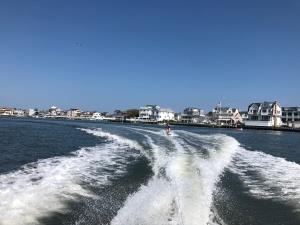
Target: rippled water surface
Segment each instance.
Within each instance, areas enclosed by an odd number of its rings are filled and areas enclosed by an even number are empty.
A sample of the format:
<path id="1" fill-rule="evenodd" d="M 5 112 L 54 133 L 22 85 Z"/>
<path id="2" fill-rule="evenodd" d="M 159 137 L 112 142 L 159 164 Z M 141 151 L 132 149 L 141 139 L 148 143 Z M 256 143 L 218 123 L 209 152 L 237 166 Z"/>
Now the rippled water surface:
<path id="1" fill-rule="evenodd" d="M 16 119 L 0 118 L 0 225 L 41 224 L 74 224 L 151 225 L 197 225 L 216 224 L 257 225 L 300 224 L 300 133 L 266 131 L 217 129 L 180 127 L 173 127 L 171 135 L 166 135 L 163 127 L 86 122 Z"/>

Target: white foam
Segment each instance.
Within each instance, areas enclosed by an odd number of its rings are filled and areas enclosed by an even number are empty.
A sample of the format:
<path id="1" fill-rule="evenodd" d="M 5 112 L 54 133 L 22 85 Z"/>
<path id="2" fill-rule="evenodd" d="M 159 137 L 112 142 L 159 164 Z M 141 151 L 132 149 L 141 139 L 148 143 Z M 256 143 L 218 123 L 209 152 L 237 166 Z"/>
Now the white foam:
<path id="1" fill-rule="evenodd" d="M 34 163 L 27 164 L 17 171 L 0 175 L 0 225 L 7 225 L 32 224 L 37 224 L 40 217 L 46 216 L 51 212 L 63 212 L 66 210 L 65 205 L 68 200 L 76 200 L 79 196 L 94 197 L 88 190 L 83 188 L 82 183 L 98 186 L 104 184 L 108 184 L 110 178 L 122 174 L 125 170 L 125 165 L 129 159 L 126 158 L 134 153 L 127 154 L 128 145 L 114 142 L 110 142 L 99 146 L 83 148 L 75 152 L 70 156 L 57 157 L 40 160 Z"/>
<path id="2" fill-rule="evenodd" d="M 274 200 L 285 201 L 295 206 L 297 210 L 300 210 L 300 165 L 294 162 L 290 162 L 283 158 L 277 157 L 258 151 L 249 151 L 241 147 L 235 157 L 233 165 L 231 167 L 231 171 L 238 174 L 248 188 L 250 193 L 257 198 L 273 199 Z"/>
<path id="3" fill-rule="evenodd" d="M 140 131 L 156 135 L 165 136 L 166 136 L 166 132 L 162 129 L 158 131 L 148 130 L 149 129 L 135 128 L 131 127 L 129 128 L 136 131 Z"/>
<path id="4" fill-rule="evenodd" d="M 175 151 L 168 151 L 165 146 L 157 146 L 150 137 L 145 135 L 155 154 L 154 168 L 155 174 L 148 184 L 141 187 L 139 191 L 129 197 L 112 222 L 112 225 L 130 225 L 171 224 L 202 225 L 213 224 L 212 219 L 212 212 L 211 208 L 213 192 L 217 181 L 224 168 L 230 161 L 233 154 L 239 143 L 232 138 L 224 135 L 219 135 L 207 136 L 197 135 L 198 140 L 206 142 L 207 137 L 215 141 L 215 148 L 210 148 L 210 154 L 208 159 L 201 158 L 199 154 L 192 154 L 196 150 L 189 151 L 192 147 L 185 143 L 175 131 L 173 131 L 173 136 L 166 136 L 159 132 L 152 131 L 148 133 L 164 136 L 173 143 Z M 163 168 L 166 171 L 165 176 L 158 176 L 158 171 Z"/>
<path id="5" fill-rule="evenodd" d="M 117 216 L 112 220 L 111 224 L 116 225 L 148 225 L 152 224 L 159 225 L 163 225 L 170 224 L 169 218 L 172 207 L 173 194 L 171 184 L 165 179 L 156 177 L 150 180 L 146 186 L 142 186 L 134 195 L 128 197 L 127 201 L 125 203 L 123 208 L 119 211 Z"/>
<path id="6" fill-rule="evenodd" d="M 215 147 L 209 149 L 209 158 L 202 158 L 198 155 L 194 155 L 182 154 L 184 143 L 178 139 L 174 139 L 175 144 L 181 155 L 182 156 L 175 159 L 169 168 L 169 175 L 175 183 L 177 187 L 179 198 L 179 203 L 183 220 L 183 224 L 207 224 L 210 220 L 211 208 L 213 193 L 215 189 L 215 185 L 224 169 L 230 162 L 233 154 L 238 146 L 238 142 L 233 138 L 223 135 L 213 135 L 209 137 L 200 135 L 198 135 L 199 140 L 204 140 L 208 138 L 216 140 Z"/>
<path id="7" fill-rule="evenodd" d="M 138 191 L 132 195 L 128 196 L 123 208 L 120 209 L 116 217 L 112 220 L 111 224 L 116 225 L 126 224 L 127 225 L 146 225 L 153 224 L 158 225 L 175 224 L 179 224 L 178 211 L 174 202 L 175 197 L 176 197 L 174 188 L 171 184 L 168 178 L 163 176 L 160 172 L 161 169 L 165 169 L 170 159 L 166 152 L 165 146 L 157 146 L 150 136 L 144 134 L 145 137 L 153 152 L 152 167 L 154 175 L 146 185 L 142 185 Z M 162 135 L 159 131 L 156 135 Z"/>
<path id="8" fill-rule="evenodd" d="M 128 147 L 134 148 L 138 150 L 143 150 L 143 147 L 135 141 L 130 139 L 106 132 L 103 132 L 101 128 L 93 129 L 89 129 L 79 128 L 79 129 L 95 136 L 102 137 L 104 137 L 108 139 L 108 140 L 115 141 L 120 144 L 124 144 L 130 146 Z"/>
<path id="9" fill-rule="evenodd" d="M 163 168 L 166 166 L 168 159 L 168 157 L 165 152 L 166 152 L 165 149 L 155 144 L 153 140 L 150 136 L 146 135 L 143 135 L 146 137 L 147 141 L 151 147 L 152 149 L 154 158 L 151 160 L 152 164 L 152 168 L 155 175 L 156 176 L 158 176 L 160 173 L 161 168 Z"/>

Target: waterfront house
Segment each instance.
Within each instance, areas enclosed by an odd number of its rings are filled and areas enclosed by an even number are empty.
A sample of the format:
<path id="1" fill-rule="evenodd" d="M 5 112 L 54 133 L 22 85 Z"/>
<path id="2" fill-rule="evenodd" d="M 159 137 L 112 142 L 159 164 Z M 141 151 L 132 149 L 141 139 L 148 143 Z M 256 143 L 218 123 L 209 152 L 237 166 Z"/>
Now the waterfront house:
<path id="1" fill-rule="evenodd" d="M 28 116 L 32 117 L 37 116 L 39 112 L 38 109 L 35 108 L 35 109 L 30 108 L 28 111 Z"/>
<path id="2" fill-rule="evenodd" d="M 126 112 L 124 112 L 121 110 L 117 109 L 117 111 L 116 109 L 112 115 L 113 120 L 115 121 L 124 122 L 126 119 Z"/>
<path id="3" fill-rule="evenodd" d="M 84 111 L 80 113 L 80 119 L 90 120 L 92 118 L 93 112 L 88 111 Z"/>
<path id="4" fill-rule="evenodd" d="M 300 128 L 300 107 L 282 107 L 282 115 L 281 120 L 282 118 L 282 123 L 283 123 L 287 126 L 295 128 Z"/>
<path id="5" fill-rule="evenodd" d="M 139 112 L 139 119 L 140 121 L 151 122 L 169 121 L 175 119 L 175 115 L 174 111 L 170 109 L 162 108 L 160 106 L 156 105 L 147 105 L 143 107 L 140 107 Z"/>
<path id="6" fill-rule="evenodd" d="M 67 113 L 67 117 L 70 118 L 74 118 L 79 117 L 81 113 L 80 109 L 74 108 L 72 108 L 68 110 Z"/>
<path id="7" fill-rule="evenodd" d="M 104 118 L 104 116 L 99 112 L 94 112 L 92 115 L 91 119 L 94 120 L 103 120 Z"/>
<path id="8" fill-rule="evenodd" d="M 139 112 L 139 120 L 142 121 L 155 121 L 158 114 L 158 111 L 160 107 L 156 105 L 147 105 L 143 107 L 140 107 Z"/>
<path id="9" fill-rule="evenodd" d="M 15 111 L 14 109 L 13 115 L 17 117 L 24 117 L 25 115 L 25 111 L 21 109 L 16 109 Z"/>
<path id="10" fill-rule="evenodd" d="M 49 110 L 49 114 L 48 115 L 52 117 L 53 117 L 61 115 L 61 109 L 55 106 L 52 106 Z"/>
<path id="11" fill-rule="evenodd" d="M 158 122 L 165 121 L 171 121 L 175 120 L 175 114 L 173 110 L 166 108 L 159 108 L 157 115 L 156 121 L 157 120 Z"/>
<path id="12" fill-rule="evenodd" d="M 216 123 L 218 125 L 235 125 L 243 123 L 243 120 L 240 114 L 238 109 L 236 108 L 226 107 L 222 107 L 218 106 L 214 108 L 212 112 L 212 121 Z"/>
<path id="13" fill-rule="evenodd" d="M 204 121 L 205 119 L 205 115 L 204 110 L 192 107 L 188 107 L 187 109 L 186 107 L 181 115 L 181 122 L 186 123 L 200 123 Z"/>
<path id="14" fill-rule="evenodd" d="M 277 127 L 281 126 L 282 122 L 281 121 L 281 117 L 282 113 L 281 108 L 278 102 L 274 101 L 275 102 L 269 102 L 253 103 L 248 106 L 248 118 L 245 122 L 245 125 L 248 126 L 269 127 Z"/>
<path id="15" fill-rule="evenodd" d="M 1 108 L 0 109 L 0 115 L 7 116 L 12 116 L 14 114 L 15 108 L 5 107 Z"/>

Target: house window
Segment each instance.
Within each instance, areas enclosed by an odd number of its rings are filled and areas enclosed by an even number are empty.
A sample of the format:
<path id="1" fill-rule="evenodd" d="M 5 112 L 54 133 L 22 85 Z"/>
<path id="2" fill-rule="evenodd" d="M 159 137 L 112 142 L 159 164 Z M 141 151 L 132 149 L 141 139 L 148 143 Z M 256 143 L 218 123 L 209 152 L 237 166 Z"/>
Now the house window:
<path id="1" fill-rule="evenodd" d="M 253 120 L 258 120 L 258 116 L 251 116 L 250 119 Z"/>
<path id="2" fill-rule="evenodd" d="M 270 116 L 262 116 L 262 121 L 269 121 L 270 120 Z"/>
<path id="3" fill-rule="evenodd" d="M 264 109 L 264 110 L 261 111 L 264 113 L 266 113 L 268 111 Z"/>

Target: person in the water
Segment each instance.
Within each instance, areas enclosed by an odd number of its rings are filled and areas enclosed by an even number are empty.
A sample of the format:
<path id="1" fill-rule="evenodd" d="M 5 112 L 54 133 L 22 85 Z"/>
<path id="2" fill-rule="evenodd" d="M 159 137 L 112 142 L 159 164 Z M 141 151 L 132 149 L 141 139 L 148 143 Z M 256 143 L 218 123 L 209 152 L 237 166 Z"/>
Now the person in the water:
<path id="1" fill-rule="evenodd" d="M 169 123 L 167 123 L 166 128 L 166 133 L 169 135 L 171 131 L 171 127 L 170 127 Z"/>

